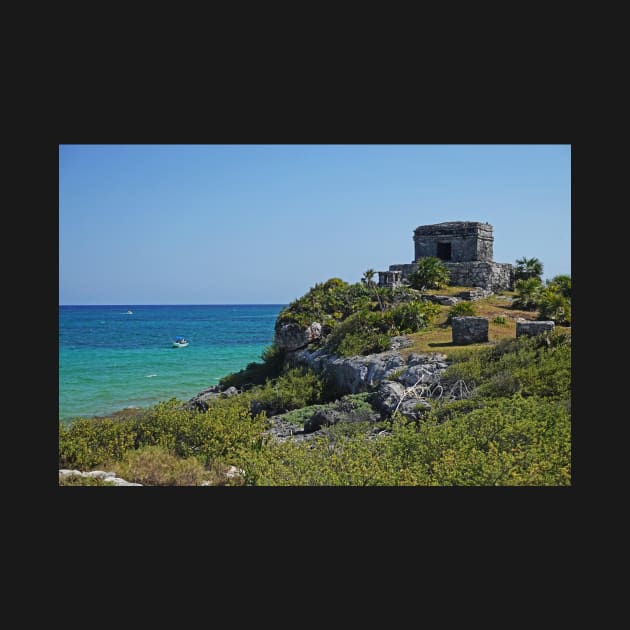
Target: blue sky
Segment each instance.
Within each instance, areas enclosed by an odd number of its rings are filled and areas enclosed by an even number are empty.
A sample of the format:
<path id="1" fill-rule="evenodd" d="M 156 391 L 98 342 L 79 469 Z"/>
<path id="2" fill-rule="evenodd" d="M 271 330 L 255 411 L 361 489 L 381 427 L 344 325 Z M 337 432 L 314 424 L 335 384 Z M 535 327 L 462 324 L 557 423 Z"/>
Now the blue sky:
<path id="1" fill-rule="evenodd" d="M 544 265 L 544 278 L 570 273 L 571 145 L 59 145 L 59 304 L 210 304 L 287 303 L 305 293 L 314 284 L 335 276 L 356 283 L 366 269 L 385 270 L 391 264 L 413 261 L 412 232 L 419 225 L 461 220 L 489 222 L 494 226 L 494 261 L 511 263 L 523 256 L 540 258 Z"/>

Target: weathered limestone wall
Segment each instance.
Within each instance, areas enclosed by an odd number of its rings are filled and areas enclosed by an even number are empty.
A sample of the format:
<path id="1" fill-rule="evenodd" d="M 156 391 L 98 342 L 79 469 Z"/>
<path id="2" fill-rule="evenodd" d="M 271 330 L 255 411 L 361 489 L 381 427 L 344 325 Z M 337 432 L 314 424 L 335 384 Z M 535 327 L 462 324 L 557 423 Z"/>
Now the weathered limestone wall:
<path id="1" fill-rule="evenodd" d="M 513 288 L 513 266 L 508 263 L 500 263 L 475 261 L 459 263 L 444 262 L 450 273 L 450 280 L 449 284 L 459 286 L 481 287 L 494 292 L 505 290 L 509 290 Z"/>
<path id="2" fill-rule="evenodd" d="M 450 285 L 457 286 L 479 287 L 492 292 L 513 289 L 513 266 L 508 263 L 501 263 L 473 261 L 460 263 L 444 262 L 450 273 Z M 401 271 L 402 279 L 406 278 L 418 268 L 416 263 L 398 264 L 390 265 L 390 271 Z"/>
<path id="3" fill-rule="evenodd" d="M 492 261 L 493 253 L 493 238 L 491 225 L 477 222 L 448 222 L 438 224 L 418 227 L 414 232 L 415 259 L 429 256 L 438 257 L 438 243 L 451 244 L 451 256 L 450 261 L 454 262 L 483 261 Z"/>

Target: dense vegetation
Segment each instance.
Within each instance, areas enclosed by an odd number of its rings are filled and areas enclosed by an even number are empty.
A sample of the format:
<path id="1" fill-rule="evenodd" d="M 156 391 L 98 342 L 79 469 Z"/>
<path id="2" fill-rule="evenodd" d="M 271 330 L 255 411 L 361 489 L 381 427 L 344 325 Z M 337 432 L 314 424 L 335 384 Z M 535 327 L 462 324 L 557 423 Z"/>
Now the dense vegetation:
<path id="1" fill-rule="evenodd" d="M 431 289 L 439 289 L 447 285 L 449 280 L 450 274 L 443 262 L 439 258 L 433 257 L 425 257 L 420 259 L 416 263 L 416 270 L 410 274 L 409 281 L 412 288 L 420 290 Z"/>
<path id="2" fill-rule="evenodd" d="M 517 280 L 515 284 L 516 294 L 513 304 L 514 308 L 539 312 L 539 320 L 551 320 L 560 325 L 571 325 L 571 277 L 567 275 L 558 275 L 544 283 L 537 277 Z"/>
<path id="3" fill-rule="evenodd" d="M 284 323 L 296 323 L 302 326 L 307 326 L 314 322 L 319 322 L 322 326 L 324 334 L 330 332 L 338 323 L 357 311 L 371 307 L 372 293 L 369 287 L 361 283 L 349 284 L 338 278 L 332 278 L 323 283 L 318 283 L 303 296 L 297 299 L 279 313 L 275 326 L 277 332 Z"/>
<path id="4" fill-rule="evenodd" d="M 293 366 L 276 346 L 269 347 L 258 362 L 221 380 L 222 388 L 237 386 L 239 394 L 210 400 L 207 411 L 195 410 L 174 399 L 141 411 L 112 418 L 79 419 L 59 427 L 59 468 L 110 470 L 129 481 L 150 485 L 567 485 L 571 483 L 571 342 L 569 334 L 557 331 L 550 335 L 504 339 L 488 346 L 458 350 L 440 382 L 446 387 L 461 382 L 470 394 L 459 400 L 431 399 L 431 408 L 415 423 L 397 414 L 383 419 L 375 410 L 373 393 L 343 396 L 321 374 Z M 373 270 L 366 271 L 363 282 L 351 285 L 335 278 L 317 285 L 282 311 L 275 326 L 291 322 L 304 326 L 318 320 L 325 328 L 325 337 L 317 343 L 340 355 L 368 354 L 388 349 L 392 335 L 425 335 L 427 327 L 448 326 L 449 316 L 476 314 L 478 306 L 463 301 L 450 309 L 425 301 L 413 288 L 384 289 L 373 284 Z M 522 278 L 517 284 L 516 307 L 539 311 L 539 315 L 570 323 L 571 277 L 557 276 L 543 285 L 538 277 Z M 278 415 L 288 423 L 311 431 L 316 413 L 350 413 L 352 421 L 322 427 L 308 442 L 278 441 L 269 435 L 270 417 Z M 99 480 L 66 476 L 61 485 L 108 485 Z M 508 326 L 505 315 L 495 315 L 495 324 Z M 232 466 L 239 472 L 228 476 Z M 508 305 L 499 314 L 511 312 Z"/>
<path id="5" fill-rule="evenodd" d="M 207 412 L 187 411 L 174 400 L 156 406 L 135 417 L 118 420 L 84 419 L 60 428 L 60 467 L 86 469 L 97 467 L 112 470 L 132 482 L 174 485 L 201 483 L 243 485 L 568 485 L 571 479 L 570 383 L 571 337 L 558 334 L 547 337 L 510 339 L 480 350 L 460 353 L 443 378 L 445 384 L 462 378 L 474 392 L 470 398 L 453 402 L 435 402 L 432 410 L 417 424 L 397 416 L 376 426 L 389 433 L 376 437 L 374 423 L 361 422 L 324 428 L 314 439 L 305 444 L 289 440 L 279 444 L 264 433 L 267 422 L 264 412 L 252 416 L 250 404 L 257 390 L 213 402 Z M 295 408 L 286 416 L 299 426 L 308 420 L 314 409 L 324 408 L 323 386 L 312 373 L 289 371 L 260 389 L 260 399 L 277 409 Z M 243 475 L 229 480 L 221 474 L 230 464 L 242 469 Z M 369 395 L 360 395 L 358 403 L 369 410 Z M 313 400 L 320 404 L 306 408 Z"/>

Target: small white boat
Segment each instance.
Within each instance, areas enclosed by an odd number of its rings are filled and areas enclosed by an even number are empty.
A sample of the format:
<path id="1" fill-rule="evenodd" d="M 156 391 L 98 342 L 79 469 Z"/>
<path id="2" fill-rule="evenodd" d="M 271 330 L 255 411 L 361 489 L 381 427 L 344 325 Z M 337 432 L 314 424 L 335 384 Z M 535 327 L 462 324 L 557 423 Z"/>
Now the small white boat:
<path id="1" fill-rule="evenodd" d="M 127 313 L 128 314 L 133 314 L 133 311 L 132 310 L 128 310 Z"/>
<path id="2" fill-rule="evenodd" d="M 180 348 L 188 346 L 189 344 L 188 340 L 187 340 L 182 336 L 177 336 L 173 341 L 173 347 Z"/>

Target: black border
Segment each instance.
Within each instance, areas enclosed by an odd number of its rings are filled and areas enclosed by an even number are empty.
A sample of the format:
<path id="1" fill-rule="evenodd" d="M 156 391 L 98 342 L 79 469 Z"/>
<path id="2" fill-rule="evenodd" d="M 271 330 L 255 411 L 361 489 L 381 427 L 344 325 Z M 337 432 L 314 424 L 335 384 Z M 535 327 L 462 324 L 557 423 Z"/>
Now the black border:
<path id="1" fill-rule="evenodd" d="M 41 249 L 48 252 L 44 271 L 52 275 L 41 283 L 50 307 L 50 342 L 44 351 L 51 390 L 42 421 L 50 432 L 42 443 L 40 482 L 44 478 L 63 531 L 71 523 L 90 523 L 102 533 L 133 525 L 133 530 L 215 540 L 238 541 L 240 535 L 269 541 L 289 535 L 293 545 L 334 538 L 344 531 L 394 544 L 398 536 L 416 536 L 415 531 L 437 530 L 473 540 L 491 529 L 500 537 L 500 530 L 531 528 L 532 534 L 546 523 L 563 521 L 571 514 L 576 482 L 582 475 L 574 471 L 572 488 L 145 488 L 141 490 L 58 488 L 54 462 L 58 428 L 48 419 L 57 414 L 58 256 L 58 214 L 50 211 Z M 452 94 L 444 101 L 393 91 L 371 103 L 369 91 L 360 98 L 337 98 L 328 93 L 303 110 L 294 98 L 281 105 L 262 96 L 232 103 L 186 100 L 168 112 L 148 97 L 117 104 L 113 109 L 88 107 L 76 121 L 67 115 L 57 129 L 55 143 L 46 146 L 44 178 L 50 184 L 40 189 L 42 208 L 58 208 L 58 144 L 236 144 L 571 144 L 571 124 L 564 101 L 535 94 L 529 101 L 517 90 L 504 92 L 493 102 L 478 98 L 477 93 Z M 577 235 L 583 226 L 572 222 L 572 250 L 577 251 Z M 580 431 L 573 430 L 574 447 Z M 572 168 L 576 153 L 572 144 Z"/>

